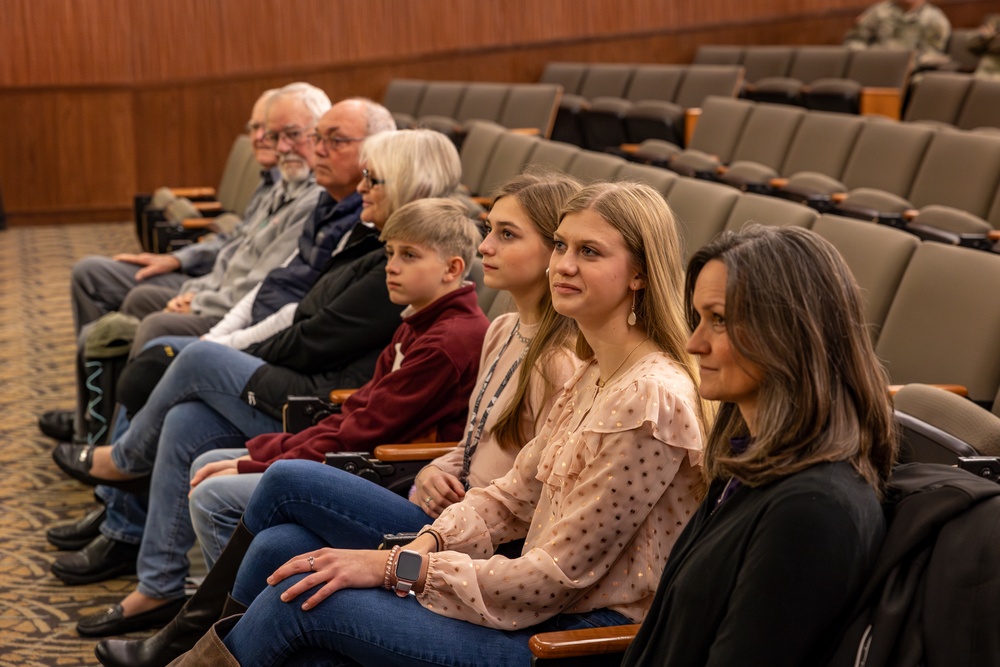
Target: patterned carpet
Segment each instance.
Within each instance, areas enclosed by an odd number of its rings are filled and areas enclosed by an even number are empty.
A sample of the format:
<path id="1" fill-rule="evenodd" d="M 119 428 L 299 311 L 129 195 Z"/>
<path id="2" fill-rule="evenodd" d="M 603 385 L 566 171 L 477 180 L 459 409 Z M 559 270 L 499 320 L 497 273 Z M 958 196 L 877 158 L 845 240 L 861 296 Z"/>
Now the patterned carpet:
<path id="1" fill-rule="evenodd" d="M 73 262 L 86 255 L 133 251 L 138 248 L 131 223 L 17 227 L 0 232 L 0 667 L 97 665 L 93 654 L 94 640 L 79 637 L 73 629 L 78 616 L 120 599 L 135 586 L 134 576 L 82 587 L 66 587 L 49 573 L 49 565 L 59 553 L 45 541 L 44 532 L 52 524 L 81 517 L 95 502 L 90 488 L 64 476 L 49 458 L 54 442 L 40 433 L 35 423 L 42 410 L 73 405 L 73 352 L 72 319 L 69 304 L 69 274 Z"/>

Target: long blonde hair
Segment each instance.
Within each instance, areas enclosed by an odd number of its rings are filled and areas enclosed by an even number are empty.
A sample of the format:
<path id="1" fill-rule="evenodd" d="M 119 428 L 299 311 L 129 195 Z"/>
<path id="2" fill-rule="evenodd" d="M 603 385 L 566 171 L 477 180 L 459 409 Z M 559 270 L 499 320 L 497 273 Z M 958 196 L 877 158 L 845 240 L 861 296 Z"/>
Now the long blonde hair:
<path id="1" fill-rule="evenodd" d="M 546 395 L 555 389 L 546 371 L 545 357 L 554 347 L 567 346 L 576 332 L 576 325 L 573 320 L 557 313 L 552 306 L 551 294 L 546 285 L 536 306 L 536 313 L 539 319 L 539 327 L 528 348 L 519 370 L 518 380 L 513 397 L 493 427 L 492 434 L 501 446 L 507 448 L 521 448 L 528 439 L 528 425 L 523 423 L 524 407 L 528 399 L 531 374 L 536 371 L 543 380 Z M 506 196 L 518 202 L 550 249 L 554 244 L 553 235 L 558 224 L 560 211 L 564 203 L 580 189 L 580 184 L 573 178 L 562 174 L 536 171 L 517 176 L 500 186 L 493 198 L 493 204 Z M 545 416 L 536 414 L 536 420 Z"/>

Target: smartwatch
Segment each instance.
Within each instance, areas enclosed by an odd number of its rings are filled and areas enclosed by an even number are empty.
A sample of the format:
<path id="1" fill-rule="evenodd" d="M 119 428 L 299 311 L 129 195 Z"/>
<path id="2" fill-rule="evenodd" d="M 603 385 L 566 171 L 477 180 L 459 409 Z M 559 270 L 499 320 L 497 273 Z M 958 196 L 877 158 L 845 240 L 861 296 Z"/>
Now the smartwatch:
<path id="1" fill-rule="evenodd" d="M 394 574 L 396 578 L 396 583 L 394 589 L 396 593 L 399 597 L 405 597 L 415 594 L 412 590 L 413 586 L 419 578 L 422 565 L 422 557 L 420 553 L 410 550 L 402 550 L 398 552 L 395 564 Z"/>

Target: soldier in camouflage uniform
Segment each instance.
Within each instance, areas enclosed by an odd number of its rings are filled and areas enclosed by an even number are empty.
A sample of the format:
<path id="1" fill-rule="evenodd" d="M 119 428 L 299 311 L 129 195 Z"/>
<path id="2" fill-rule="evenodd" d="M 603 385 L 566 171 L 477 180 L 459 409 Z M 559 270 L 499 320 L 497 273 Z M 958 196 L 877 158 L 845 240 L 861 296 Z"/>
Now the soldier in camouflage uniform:
<path id="1" fill-rule="evenodd" d="M 885 0 L 870 7 L 861 14 L 846 36 L 844 42 L 848 47 L 861 49 L 876 46 L 891 48 L 913 49 L 917 51 L 917 65 L 920 70 L 938 67 L 948 62 L 949 58 L 944 52 L 951 30 L 950 21 L 940 9 L 924 0 Z"/>
<path id="2" fill-rule="evenodd" d="M 979 64 L 975 72 L 976 77 L 1000 79 L 1000 14 L 995 14 L 987 17 L 977 33 L 968 40 L 968 48 L 974 54 L 981 56 Z"/>

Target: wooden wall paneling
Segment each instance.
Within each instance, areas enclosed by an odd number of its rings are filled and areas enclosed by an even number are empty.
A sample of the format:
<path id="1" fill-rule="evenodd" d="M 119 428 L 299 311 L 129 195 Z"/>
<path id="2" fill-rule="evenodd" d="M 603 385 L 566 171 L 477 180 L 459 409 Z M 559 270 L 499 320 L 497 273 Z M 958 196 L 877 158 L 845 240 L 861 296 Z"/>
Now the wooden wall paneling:
<path id="1" fill-rule="evenodd" d="M 107 211 L 122 208 L 122 194 L 135 190 L 135 176 L 132 159 L 134 149 L 130 94 L 126 92 L 100 91 L 27 91 L 0 96 L 0 114 L 8 120 L 0 162 L 0 181 L 3 185 L 6 209 L 15 219 L 18 214 L 39 217 L 66 211 Z"/>
<path id="2" fill-rule="evenodd" d="M 133 3 L 128 0 L 3 0 L 3 9 L 0 15 L 0 87 L 12 86 L 93 85 L 122 84 L 132 81 L 131 35 Z"/>

